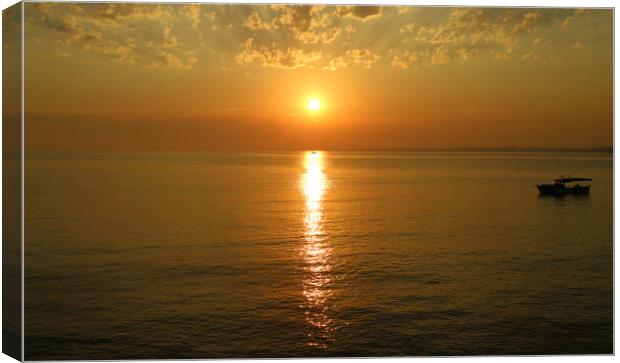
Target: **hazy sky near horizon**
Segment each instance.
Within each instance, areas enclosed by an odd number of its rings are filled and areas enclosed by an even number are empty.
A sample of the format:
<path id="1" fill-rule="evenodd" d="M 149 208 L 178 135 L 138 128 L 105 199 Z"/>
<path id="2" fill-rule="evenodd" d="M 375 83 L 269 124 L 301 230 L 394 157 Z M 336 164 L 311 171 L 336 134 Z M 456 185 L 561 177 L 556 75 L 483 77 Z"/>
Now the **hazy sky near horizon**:
<path id="1" fill-rule="evenodd" d="M 612 11 L 603 9 L 455 8 L 379 6 L 315 6 L 179 4 L 25 3 L 25 72 L 26 142 L 28 149 L 83 150 L 290 149 L 336 149 L 484 147 L 507 146 L 591 147 L 613 144 Z M 323 104 L 319 112 L 311 113 L 305 105 L 314 96 Z"/>

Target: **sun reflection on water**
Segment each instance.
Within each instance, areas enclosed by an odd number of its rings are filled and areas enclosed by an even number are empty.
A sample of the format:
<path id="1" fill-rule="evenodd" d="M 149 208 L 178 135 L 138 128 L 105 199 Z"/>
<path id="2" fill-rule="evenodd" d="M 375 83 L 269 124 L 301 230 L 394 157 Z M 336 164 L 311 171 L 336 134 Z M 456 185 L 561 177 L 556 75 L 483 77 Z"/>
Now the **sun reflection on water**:
<path id="1" fill-rule="evenodd" d="M 332 280 L 330 258 L 331 248 L 328 242 L 328 236 L 323 229 L 323 211 L 322 204 L 324 194 L 327 188 L 327 181 L 323 169 L 323 152 L 305 152 L 304 166 L 305 170 L 302 179 L 302 187 L 305 198 L 305 211 L 304 218 L 305 230 L 304 235 L 305 243 L 302 251 L 305 273 L 303 283 L 303 293 L 305 300 L 305 319 L 311 327 L 309 335 L 310 341 L 307 345 L 326 348 L 331 340 L 334 329 L 334 320 L 328 315 L 329 309 L 328 300 L 332 293 L 330 286 Z"/>

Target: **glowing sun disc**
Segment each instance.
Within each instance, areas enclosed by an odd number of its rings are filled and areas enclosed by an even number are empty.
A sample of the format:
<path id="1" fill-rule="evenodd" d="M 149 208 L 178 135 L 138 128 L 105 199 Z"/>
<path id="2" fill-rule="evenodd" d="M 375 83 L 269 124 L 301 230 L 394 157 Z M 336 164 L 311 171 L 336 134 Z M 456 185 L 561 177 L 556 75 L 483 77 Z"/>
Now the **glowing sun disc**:
<path id="1" fill-rule="evenodd" d="M 316 98 L 313 98 L 308 101 L 307 108 L 311 111 L 317 111 L 321 108 L 321 104 L 320 100 Z"/>

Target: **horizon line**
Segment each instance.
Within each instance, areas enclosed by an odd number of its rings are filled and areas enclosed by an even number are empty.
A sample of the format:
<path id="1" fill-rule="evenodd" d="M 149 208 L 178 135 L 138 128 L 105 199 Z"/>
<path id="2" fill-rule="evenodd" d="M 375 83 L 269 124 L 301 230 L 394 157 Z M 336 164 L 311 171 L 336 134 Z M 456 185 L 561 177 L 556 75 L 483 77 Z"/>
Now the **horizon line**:
<path id="1" fill-rule="evenodd" d="M 416 148 L 273 148 L 203 148 L 181 149 L 132 149 L 120 148 L 117 150 L 107 148 L 93 149 L 66 149 L 62 150 L 58 149 L 44 149 L 24 150 L 24 154 L 39 153 L 139 153 L 143 152 L 166 153 L 217 152 L 294 152 L 313 151 L 336 152 L 572 152 L 613 153 L 615 147 L 611 146 L 589 147 L 542 147 L 500 146 L 498 147 L 458 147 L 442 148 L 438 147 Z"/>

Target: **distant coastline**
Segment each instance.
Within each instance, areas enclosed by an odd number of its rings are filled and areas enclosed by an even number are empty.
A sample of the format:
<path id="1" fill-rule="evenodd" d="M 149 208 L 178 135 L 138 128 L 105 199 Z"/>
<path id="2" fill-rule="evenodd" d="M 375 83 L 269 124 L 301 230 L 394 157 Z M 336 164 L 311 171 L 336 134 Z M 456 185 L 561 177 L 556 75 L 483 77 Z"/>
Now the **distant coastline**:
<path id="1" fill-rule="evenodd" d="M 380 151 L 439 151 L 462 152 L 592 152 L 613 153 L 613 146 L 604 147 L 584 148 L 551 147 L 522 147 L 511 146 L 507 147 L 467 147 L 445 148 L 431 148 L 409 149 L 385 149 Z"/>

